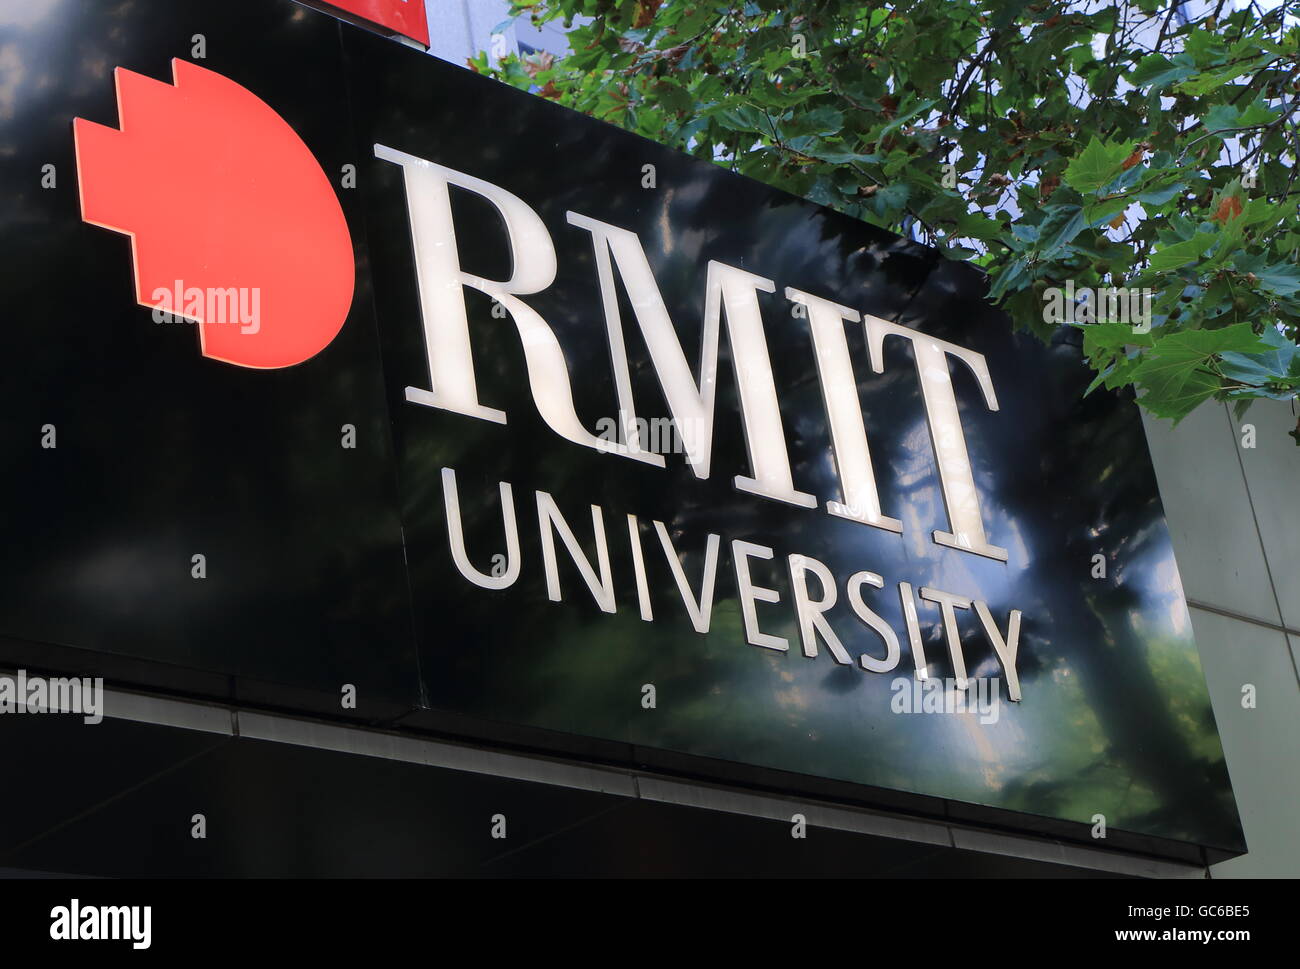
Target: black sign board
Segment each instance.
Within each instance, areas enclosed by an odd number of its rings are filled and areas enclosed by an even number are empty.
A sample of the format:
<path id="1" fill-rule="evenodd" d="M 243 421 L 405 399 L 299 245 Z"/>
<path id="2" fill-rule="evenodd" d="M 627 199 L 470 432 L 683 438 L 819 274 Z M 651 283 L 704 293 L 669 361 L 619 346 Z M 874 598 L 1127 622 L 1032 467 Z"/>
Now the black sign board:
<path id="1" fill-rule="evenodd" d="M 145 7 L 103 3 L 0 27 L 25 67 L 8 82 L 0 237 L 4 261 L 0 598 L 0 660 L 247 702 L 423 728 L 1085 837 L 1103 822 L 1113 845 L 1245 848 L 1137 409 L 1119 395 L 1081 395 L 1089 377 L 1069 333 L 1045 347 L 983 301 L 980 274 L 914 244 L 283 0 L 182 1 Z M 319 168 L 276 186 L 306 150 Z"/>

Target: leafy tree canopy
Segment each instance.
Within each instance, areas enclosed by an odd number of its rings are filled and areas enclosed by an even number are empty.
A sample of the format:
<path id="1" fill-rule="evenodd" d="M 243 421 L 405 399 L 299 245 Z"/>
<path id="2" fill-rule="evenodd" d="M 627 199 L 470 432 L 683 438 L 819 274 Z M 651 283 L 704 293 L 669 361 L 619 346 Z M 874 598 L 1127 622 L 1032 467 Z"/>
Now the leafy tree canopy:
<path id="1" fill-rule="evenodd" d="M 1134 385 L 1151 413 L 1177 421 L 1206 399 L 1235 400 L 1241 410 L 1257 397 L 1292 400 L 1300 393 L 1300 224 L 1297 220 L 1300 70 L 1294 0 L 1270 10 L 1225 0 L 1209 4 L 929 0 L 888 4 L 836 0 L 512 0 L 511 14 L 540 24 L 559 19 L 568 30 L 569 54 L 474 58 L 473 69 L 832 208 L 934 245 L 951 257 L 973 261 L 990 275 L 989 296 L 1023 326 L 1045 337 L 1061 323 L 1058 291 L 1109 286 L 1151 290 L 1150 327 L 1086 312 L 1065 318 L 1084 329 L 1084 353 L 1097 374 L 1093 387 Z"/>

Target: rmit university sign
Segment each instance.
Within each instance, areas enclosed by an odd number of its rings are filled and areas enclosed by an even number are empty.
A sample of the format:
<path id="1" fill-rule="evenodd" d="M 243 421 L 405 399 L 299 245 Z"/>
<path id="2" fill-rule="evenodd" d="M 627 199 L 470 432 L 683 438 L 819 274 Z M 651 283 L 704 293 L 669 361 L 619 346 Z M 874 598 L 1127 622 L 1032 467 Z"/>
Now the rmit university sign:
<path id="1" fill-rule="evenodd" d="M 1096 392 L 1069 333 L 1044 346 L 987 304 L 979 274 L 924 247 L 282 0 L 182 1 L 141 9 L 86 2 L 72 18 L 6 28 L 64 84 L 18 83 L 5 129 L 4 185 L 27 185 L 0 214 L 5 306 L 27 324 L 0 328 L 0 354 L 19 362 L 0 389 L 1 502 L 8 509 L 0 568 L 0 661 L 170 692 L 375 722 L 790 791 L 962 817 L 1086 840 L 1102 815 L 1110 844 L 1174 855 L 1242 851 L 1241 835 L 1141 424 L 1132 401 Z"/>
<path id="2" fill-rule="evenodd" d="M 507 414 L 480 402 L 471 347 L 465 289 L 477 290 L 506 311 L 518 331 L 534 403 L 549 429 L 573 444 L 664 469 L 666 458 L 641 444 L 648 423 L 637 412 L 615 278 L 621 278 L 686 461 L 697 479 L 710 477 L 722 319 L 726 324 L 751 474 L 733 477 L 738 492 L 813 510 L 818 499 L 795 486 L 758 295 L 775 291 L 775 281 L 714 259 L 703 268 L 703 334 L 697 374 L 693 372 L 637 234 L 570 210 L 566 222 L 590 233 L 617 400 L 619 434 L 601 437 L 587 429 L 574 407 L 571 378 L 561 344 L 547 321 L 521 297 L 547 290 L 557 275 L 557 250 L 544 222 L 526 202 L 497 185 L 380 144 L 375 156 L 402 166 L 417 267 L 429 373 L 429 388 L 406 387 L 406 401 L 506 425 Z M 889 336 L 906 340 L 911 347 L 939 482 L 949 517 L 948 528 L 933 530 L 935 543 L 1006 562 L 1008 551 L 988 542 L 949 369 L 950 359 L 970 369 L 990 410 L 997 410 L 996 394 L 983 355 L 789 286 L 784 294 L 807 322 L 825 407 L 831 456 L 837 469 L 840 500 L 826 500 L 827 513 L 902 536 L 902 522 L 883 514 L 844 325 L 862 323 L 874 372 L 884 370 L 883 345 Z M 450 202 L 453 185 L 490 203 L 501 219 L 513 266 L 509 279 L 489 281 L 462 268 Z M 825 615 L 837 602 L 838 586 L 826 564 L 813 557 L 791 553 L 788 562 L 803 656 L 815 658 L 822 639 L 835 663 L 854 664 Z M 973 607 L 1005 674 L 1010 700 L 1021 699 L 1016 663 L 1021 613 L 1013 608 L 1002 631 L 984 601 L 922 586 L 919 597 L 939 606 L 957 688 L 967 689 L 967 673 L 955 611 Z M 598 568 L 594 568 L 549 494 L 537 492 L 548 596 L 561 601 L 554 536 L 561 536 L 602 611 L 617 612 L 602 511 L 593 505 Z M 507 589 L 520 575 L 518 528 L 511 488 L 501 484 L 508 550 L 504 570 L 489 576 L 473 566 L 464 542 L 453 469 L 443 471 L 452 557 L 463 577 L 486 589 Z M 753 645 L 786 652 L 788 640 L 760 631 L 756 602 L 779 602 L 780 593 L 754 584 L 748 560 L 773 558 L 773 548 L 736 538 L 731 546 L 746 640 Z M 886 673 L 898 667 L 901 647 L 893 629 L 863 601 L 862 586 L 882 587 L 882 576 L 864 569 L 848 577 L 845 592 L 856 616 L 883 640 L 884 657 L 864 653 L 856 659 L 863 670 Z M 697 633 L 709 632 L 719 536 L 711 533 L 700 593 L 691 591 L 663 521 L 652 522 Z M 928 670 L 911 584 L 897 584 L 916 676 L 926 679 Z M 642 619 L 653 620 L 638 518 L 627 516 Z M 810 573 L 821 591 L 810 593 Z"/>

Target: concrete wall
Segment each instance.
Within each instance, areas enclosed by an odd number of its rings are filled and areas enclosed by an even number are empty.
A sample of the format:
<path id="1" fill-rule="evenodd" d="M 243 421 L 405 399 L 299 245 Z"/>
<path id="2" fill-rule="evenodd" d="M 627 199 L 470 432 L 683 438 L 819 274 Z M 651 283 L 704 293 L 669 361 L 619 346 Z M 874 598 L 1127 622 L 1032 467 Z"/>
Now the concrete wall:
<path id="1" fill-rule="evenodd" d="M 466 60 L 482 50 L 491 50 L 493 30 L 508 18 L 509 4 L 506 0 L 427 0 L 426 6 L 430 32 L 430 53 L 464 67 Z M 505 45 L 504 53 L 518 53 L 520 44 L 539 50 L 547 50 L 560 55 L 568 49 L 562 24 L 558 22 L 545 25 L 541 31 L 535 28 L 522 16 L 501 31 Z"/>
<path id="2" fill-rule="evenodd" d="M 1206 403 L 1177 427 L 1147 418 L 1146 427 L 1196 637 L 1250 853 L 1212 868 L 1212 877 L 1300 876 L 1300 840 L 1295 825 L 1300 799 L 1300 551 L 1300 449 L 1289 435 L 1298 420 L 1290 404 L 1261 400 L 1236 422 L 1226 405 Z M 1254 686 L 1255 707 L 1243 706 L 1243 687 Z M 1253 448 L 1247 428 L 1254 426 Z"/>

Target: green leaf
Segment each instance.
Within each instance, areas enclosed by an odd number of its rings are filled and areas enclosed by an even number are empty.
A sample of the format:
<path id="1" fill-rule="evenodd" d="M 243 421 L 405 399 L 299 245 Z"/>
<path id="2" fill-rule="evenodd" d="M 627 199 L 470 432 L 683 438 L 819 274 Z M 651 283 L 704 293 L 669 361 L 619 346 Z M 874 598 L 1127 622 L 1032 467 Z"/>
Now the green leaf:
<path id="1" fill-rule="evenodd" d="M 1131 383 L 1133 373 L 1141 364 L 1143 358 L 1139 352 L 1134 353 L 1120 357 L 1098 374 L 1085 391 L 1084 396 L 1089 395 L 1099 387 L 1104 385 L 1108 389 L 1114 389 Z"/>
<path id="2" fill-rule="evenodd" d="M 1199 29 L 1188 34 L 1184 42 L 1184 50 L 1197 66 L 1210 67 L 1222 62 L 1227 54 L 1227 47 L 1224 39 L 1213 32 L 1205 29 Z"/>
<path id="3" fill-rule="evenodd" d="M 1269 106 L 1261 101 L 1255 101 L 1238 115 L 1236 125 L 1238 127 L 1245 127 L 1266 125 L 1276 120 L 1279 114 L 1278 109 Z"/>
<path id="4" fill-rule="evenodd" d="M 1203 120 L 1205 132 L 1210 133 L 1231 129 L 1238 126 L 1240 114 L 1235 106 L 1228 104 L 1216 104 L 1208 111 Z"/>
<path id="5" fill-rule="evenodd" d="M 1124 161 L 1131 153 L 1131 144 L 1105 144 L 1095 136 L 1086 148 L 1072 160 L 1065 170 L 1064 177 L 1067 184 L 1082 194 L 1094 192 L 1108 184 L 1119 172 Z"/>
<path id="6" fill-rule="evenodd" d="M 1128 346 L 1151 347 L 1155 341 L 1155 336 L 1151 332 L 1143 333 L 1135 331 L 1132 325 L 1118 322 L 1107 322 L 1092 324 L 1077 324 L 1084 334 L 1084 353 L 1087 358 L 1093 359 L 1105 352 L 1119 350 Z"/>
<path id="7" fill-rule="evenodd" d="M 809 157 L 837 165 L 860 164 L 880 164 L 883 160 L 881 156 L 874 154 L 860 154 L 838 146 L 825 146 L 822 142 L 815 140 L 809 144 L 796 149 Z"/>
<path id="8" fill-rule="evenodd" d="M 1120 213 L 1124 212 L 1131 203 L 1130 199 L 1124 196 L 1102 201 L 1086 206 L 1085 210 L 1086 227 L 1093 228 L 1108 223 Z"/>
<path id="9" fill-rule="evenodd" d="M 1150 256 L 1150 269 L 1157 272 L 1163 272 L 1179 268 L 1197 260 L 1214 244 L 1217 233 L 1197 233 L 1188 241 L 1162 247 Z"/>
<path id="10" fill-rule="evenodd" d="M 919 103 L 909 96 L 907 100 L 900 106 L 899 113 L 882 131 L 878 137 L 882 138 L 889 135 L 928 110 L 938 103 L 937 99 L 926 100 Z"/>
<path id="11" fill-rule="evenodd" d="M 1140 88 L 1149 87 L 1152 92 L 1158 91 L 1173 83 L 1196 73 L 1195 65 L 1180 56 L 1172 62 L 1161 54 L 1151 54 L 1142 60 L 1137 67 L 1128 76 L 1128 81 L 1135 87 Z"/>
<path id="12" fill-rule="evenodd" d="M 716 119 L 721 126 L 729 130 L 748 133 L 757 133 L 762 132 L 770 135 L 765 114 L 760 110 L 748 105 L 737 105 L 721 111 L 716 114 Z"/>
<path id="13" fill-rule="evenodd" d="M 1259 226 L 1263 228 L 1270 229 L 1289 215 L 1285 206 L 1279 205 L 1275 202 L 1266 198 L 1262 197 L 1248 200 L 1243 211 L 1239 217 L 1244 226 Z"/>
<path id="14" fill-rule="evenodd" d="M 793 133 L 822 136 L 836 136 L 843 130 L 845 117 L 842 112 L 827 106 L 822 106 L 806 112 L 797 113 L 793 122 L 788 123 L 787 127 Z"/>
<path id="15" fill-rule="evenodd" d="M 1272 348 L 1262 352 L 1250 354 L 1229 351 L 1222 354 L 1220 369 L 1225 376 L 1243 383 L 1259 386 L 1297 376 L 1294 369 L 1300 358 L 1300 347 L 1288 339 L 1274 327 L 1267 327 L 1260 341 Z"/>
<path id="16" fill-rule="evenodd" d="M 1282 262 L 1262 269 L 1255 273 L 1261 287 L 1283 297 L 1289 297 L 1300 291 L 1300 267 L 1290 263 Z"/>
<path id="17" fill-rule="evenodd" d="M 1152 345 L 1154 338 L 1150 332 L 1136 332 L 1131 325 L 1115 322 L 1095 324 L 1074 324 L 1084 333 L 1084 355 L 1092 367 L 1099 372 L 1097 377 L 1086 391 L 1085 395 L 1104 383 L 1110 390 L 1129 382 L 1133 371 L 1141 364 L 1143 351 Z"/>
<path id="18" fill-rule="evenodd" d="M 1248 323 L 1239 323 L 1231 326 L 1210 330 L 1192 330 L 1172 333 L 1157 340 L 1154 346 L 1155 352 L 1196 352 L 1207 358 L 1213 355 L 1228 352 L 1258 352 L 1267 348 Z"/>
<path id="19" fill-rule="evenodd" d="M 1216 330 L 1193 330 L 1170 333 L 1156 340 L 1150 352 L 1133 371 L 1131 377 L 1147 391 L 1140 399 L 1141 404 L 1157 416 L 1173 419 L 1176 423 L 1202 402 L 1222 389 L 1220 378 L 1208 367 L 1216 355 L 1225 352 L 1253 352 L 1264 348 L 1248 322 Z"/>
<path id="20" fill-rule="evenodd" d="M 694 105 L 690 92 L 678 84 L 668 81 L 664 81 L 654 88 L 654 93 L 668 111 L 676 113 L 685 113 L 691 111 Z"/>
<path id="21" fill-rule="evenodd" d="M 1157 417 L 1172 419 L 1176 425 L 1200 404 L 1209 399 L 1219 390 L 1220 381 L 1213 373 L 1183 361 L 1164 360 L 1157 364 L 1152 361 L 1145 361 L 1131 373 L 1134 382 L 1142 385 L 1146 391 L 1138 399 L 1139 403 Z"/>
<path id="22" fill-rule="evenodd" d="M 1187 189 L 1186 184 L 1180 181 L 1176 181 L 1167 185 L 1149 188 L 1135 195 L 1133 199 L 1147 206 L 1162 206 Z"/>
<path id="23" fill-rule="evenodd" d="M 1262 59 L 1242 61 L 1225 69 L 1201 74 L 1177 84 L 1175 90 L 1186 95 L 1197 97 L 1214 92 L 1239 77 L 1253 72 L 1267 61 Z"/>
<path id="24" fill-rule="evenodd" d="M 1022 258 L 1016 260 L 1007 266 L 1003 267 L 993 278 L 989 293 L 989 298 L 994 301 L 1000 300 L 1007 294 L 1027 285 L 1029 280 L 1026 260 Z"/>
<path id="25" fill-rule="evenodd" d="M 899 214 L 906 205 L 910 192 L 909 186 L 904 182 L 896 182 L 882 188 L 871 197 L 869 205 L 876 214 L 883 217 L 888 217 Z"/>
<path id="26" fill-rule="evenodd" d="M 1074 239 L 1085 226 L 1085 217 L 1081 206 L 1070 204 L 1059 204 L 1047 207 L 1047 214 L 1039 229 L 1038 246 L 1044 257 L 1050 257 Z"/>

